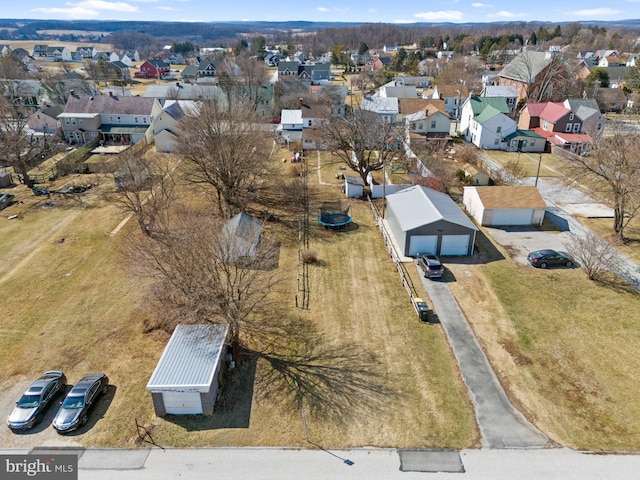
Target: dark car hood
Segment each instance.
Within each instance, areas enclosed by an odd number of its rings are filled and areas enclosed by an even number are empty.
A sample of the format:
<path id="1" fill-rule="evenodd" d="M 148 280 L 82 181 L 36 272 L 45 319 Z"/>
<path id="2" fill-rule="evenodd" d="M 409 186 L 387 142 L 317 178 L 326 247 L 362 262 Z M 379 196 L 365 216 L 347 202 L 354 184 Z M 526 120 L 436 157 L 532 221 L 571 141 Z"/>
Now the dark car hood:
<path id="1" fill-rule="evenodd" d="M 29 421 L 36 412 L 38 407 L 32 408 L 15 408 L 9 416 L 7 421 L 12 424 L 16 423 L 20 423 Z"/>
<path id="2" fill-rule="evenodd" d="M 71 424 L 77 421 L 81 413 L 82 409 L 80 408 L 60 408 L 53 421 L 53 425 L 57 427 L 63 427 L 66 425 Z"/>

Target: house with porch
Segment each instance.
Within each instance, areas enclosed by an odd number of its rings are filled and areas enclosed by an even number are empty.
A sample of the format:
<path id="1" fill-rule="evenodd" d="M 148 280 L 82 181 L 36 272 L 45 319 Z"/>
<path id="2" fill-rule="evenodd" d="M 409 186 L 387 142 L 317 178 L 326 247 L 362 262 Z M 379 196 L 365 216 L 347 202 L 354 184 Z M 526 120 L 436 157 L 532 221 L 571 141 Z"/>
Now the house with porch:
<path id="1" fill-rule="evenodd" d="M 134 144 L 145 138 L 150 144 L 153 140 L 152 123 L 162 109 L 157 99 L 133 96 L 120 97 L 115 94 L 94 96 L 82 95 L 71 95 L 59 117 L 64 138 L 71 144 L 83 144 L 95 139 L 120 144 Z"/>
<path id="2" fill-rule="evenodd" d="M 518 127 L 523 130 L 530 130 L 546 138 L 548 143 L 547 148 L 552 151 L 556 148 L 561 148 L 578 154 L 588 150 L 593 142 L 593 138 L 582 131 L 582 119 L 562 102 L 526 102 L 520 113 Z"/>
<path id="3" fill-rule="evenodd" d="M 505 149 L 507 142 L 506 137 L 517 130 L 517 125 L 515 121 L 508 116 L 492 106 L 487 106 L 482 112 L 471 120 L 469 127 L 465 133 L 466 140 L 474 144 L 479 148 L 492 150 Z"/>

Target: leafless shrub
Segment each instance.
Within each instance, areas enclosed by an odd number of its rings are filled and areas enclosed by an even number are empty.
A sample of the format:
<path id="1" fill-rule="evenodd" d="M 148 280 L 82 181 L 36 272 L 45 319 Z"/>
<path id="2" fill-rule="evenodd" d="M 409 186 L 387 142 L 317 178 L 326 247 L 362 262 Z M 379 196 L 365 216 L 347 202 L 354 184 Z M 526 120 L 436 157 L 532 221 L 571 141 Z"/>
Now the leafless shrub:
<path id="1" fill-rule="evenodd" d="M 314 264 L 318 262 L 318 255 L 316 251 L 314 250 L 305 250 L 301 252 L 301 259 L 304 264 Z"/>
<path id="2" fill-rule="evenodd" d="M 573 237 L 569 245 L 569 253 L 582 267 L 590 280 L 599 280 L 606 271 L 610 270 L 616 261 L 617 251 L 615 246 L 593 232 L 589 232 L 585 235 L 577 235 Z"/>

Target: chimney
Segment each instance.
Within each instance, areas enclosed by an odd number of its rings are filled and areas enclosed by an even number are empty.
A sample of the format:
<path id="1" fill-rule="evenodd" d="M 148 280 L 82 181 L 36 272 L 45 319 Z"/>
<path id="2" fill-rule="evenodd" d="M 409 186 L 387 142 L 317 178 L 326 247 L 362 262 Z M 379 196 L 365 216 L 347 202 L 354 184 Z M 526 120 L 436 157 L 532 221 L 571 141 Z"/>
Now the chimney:
<path id="1" fill-rule="evenodd" d="M 303 105 L 303 99 L 301 96 L 299 99 L 299 108 L 302 109 Z"/>

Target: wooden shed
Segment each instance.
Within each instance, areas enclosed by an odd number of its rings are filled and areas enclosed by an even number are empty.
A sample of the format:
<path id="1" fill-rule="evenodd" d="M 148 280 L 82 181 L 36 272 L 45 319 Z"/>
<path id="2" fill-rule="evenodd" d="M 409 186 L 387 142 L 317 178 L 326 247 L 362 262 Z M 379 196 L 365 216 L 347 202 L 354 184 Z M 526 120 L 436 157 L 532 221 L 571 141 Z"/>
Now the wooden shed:
<path id="1" fill-rule="evenodd" d="M 177 325 L 146 387 L 151 394 L 155 412 L 157 416 L 174 415 L 199 414 L 212 415 L 224 369 L 224 360 L 226 352 L 226 341 L 229 330 L 229 325 L 209 324 L 207 325 Z"/>

